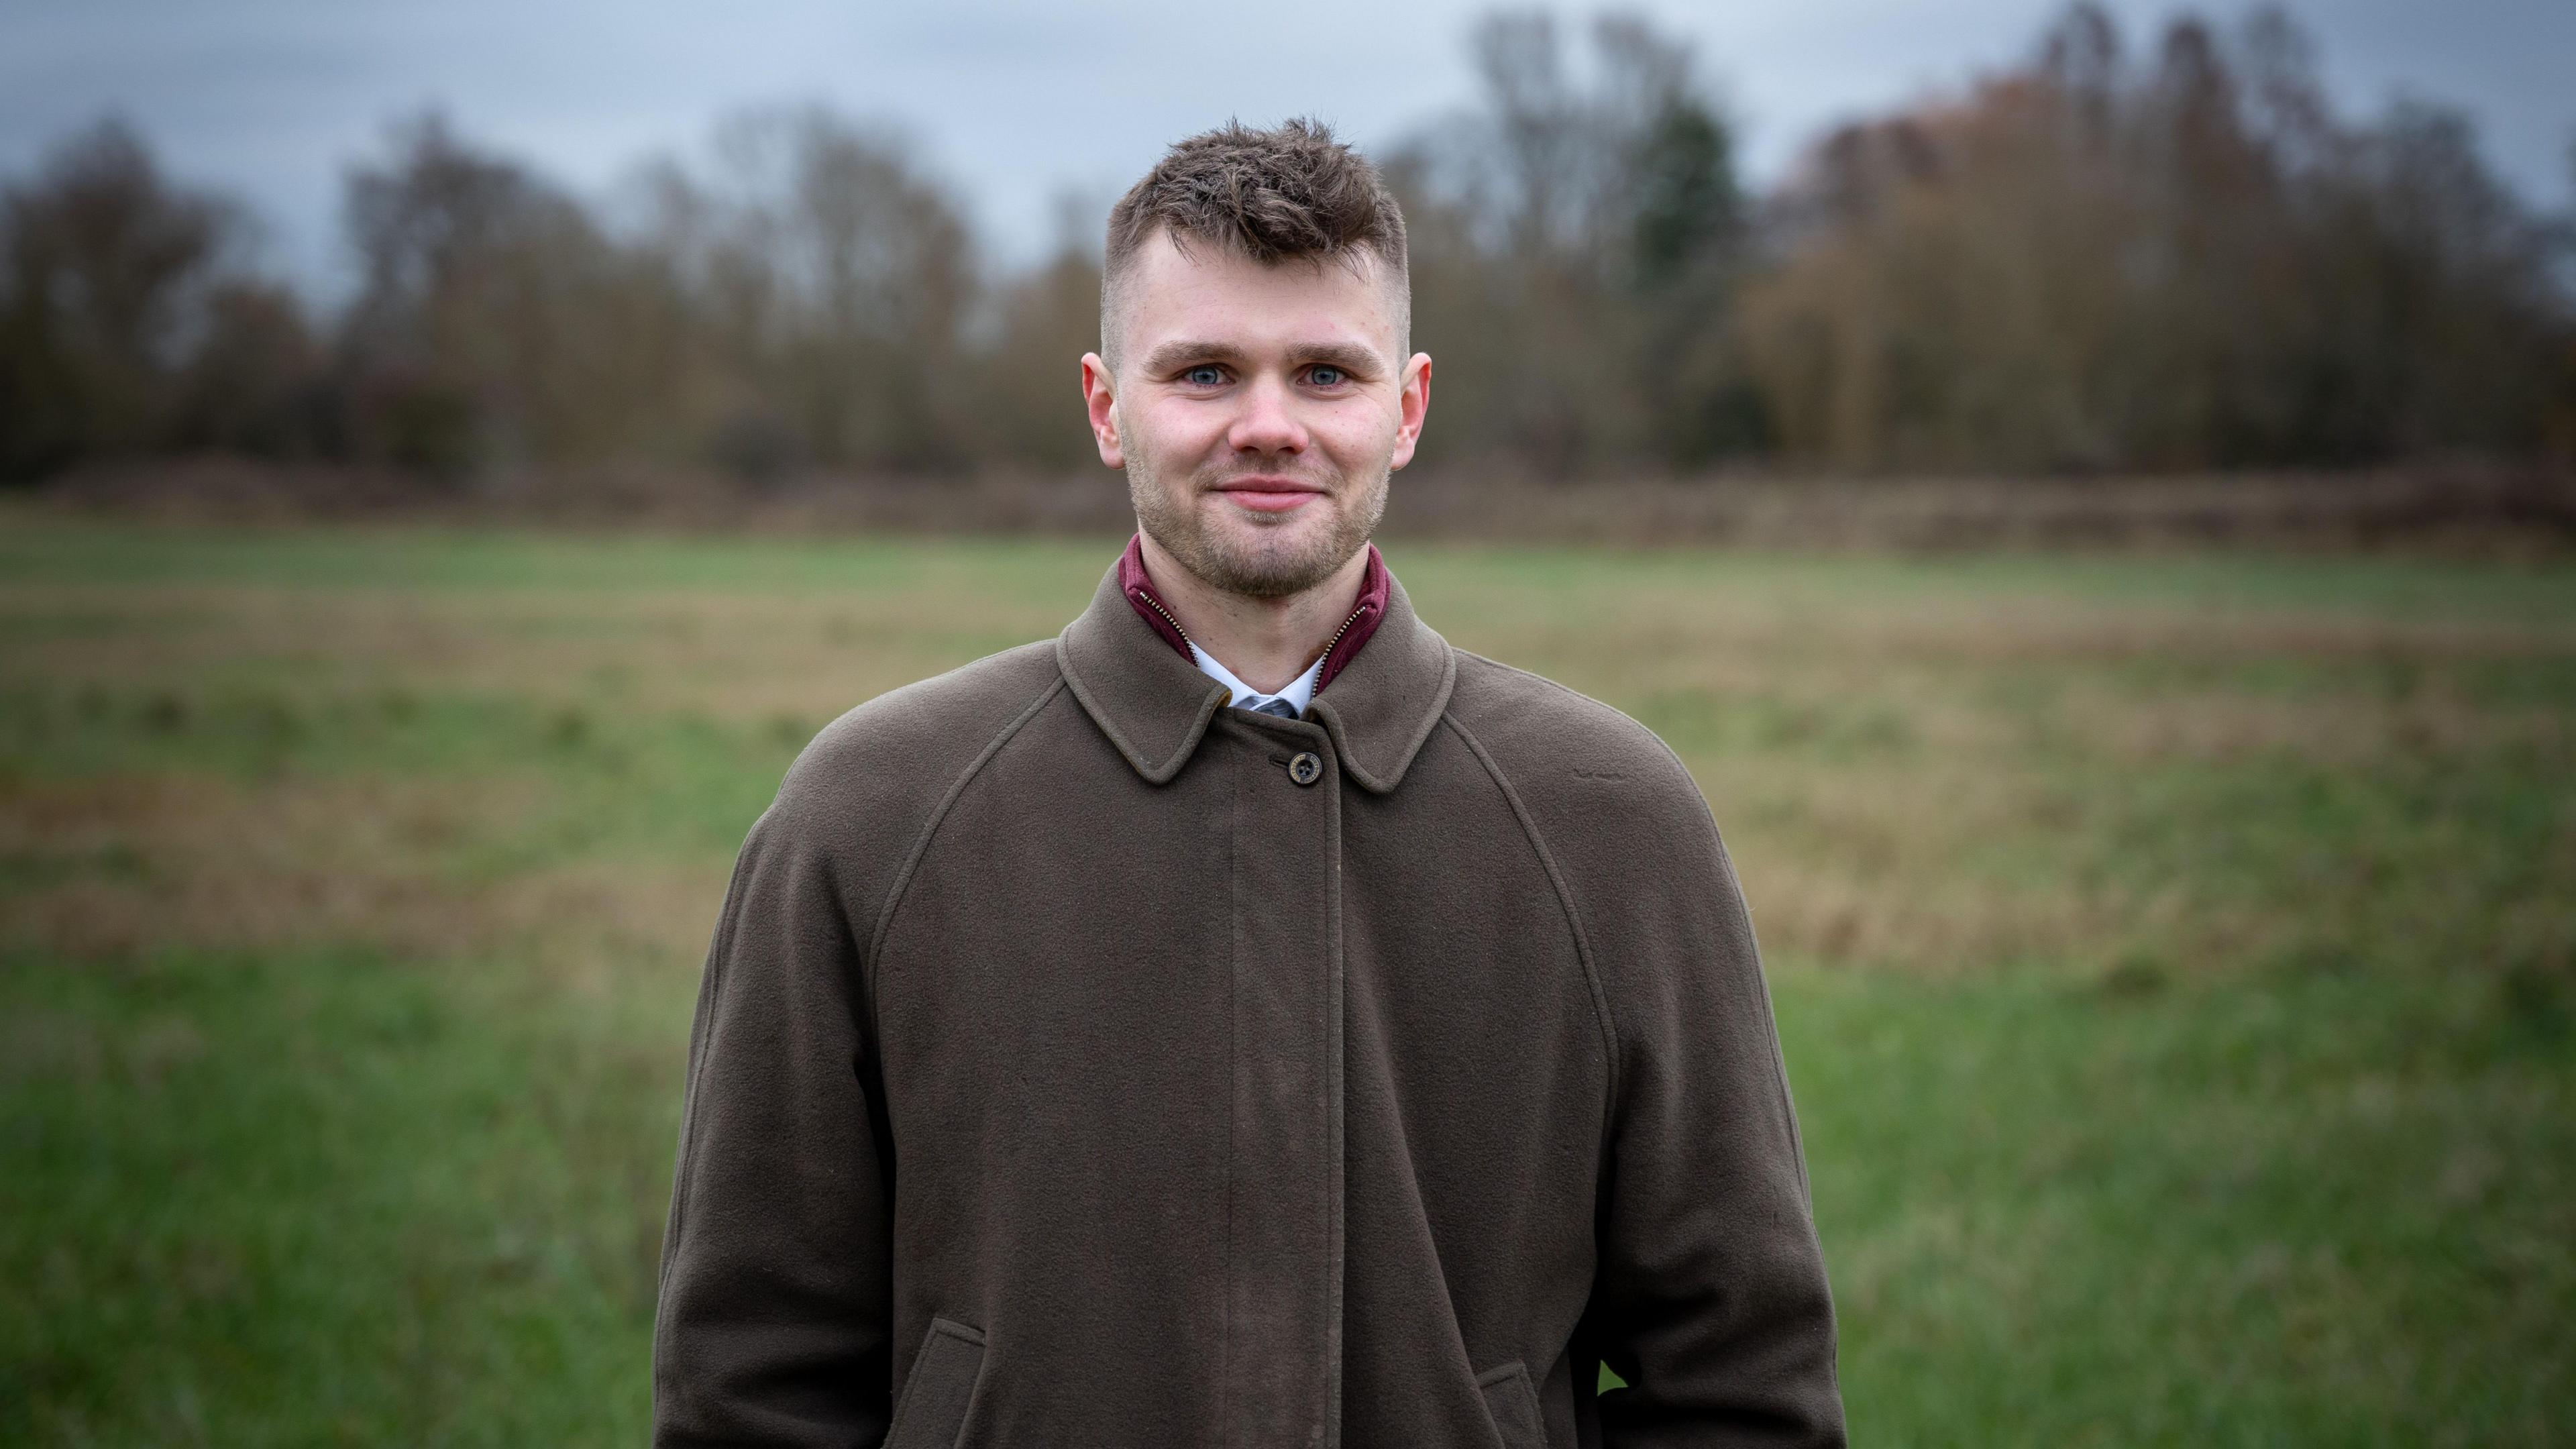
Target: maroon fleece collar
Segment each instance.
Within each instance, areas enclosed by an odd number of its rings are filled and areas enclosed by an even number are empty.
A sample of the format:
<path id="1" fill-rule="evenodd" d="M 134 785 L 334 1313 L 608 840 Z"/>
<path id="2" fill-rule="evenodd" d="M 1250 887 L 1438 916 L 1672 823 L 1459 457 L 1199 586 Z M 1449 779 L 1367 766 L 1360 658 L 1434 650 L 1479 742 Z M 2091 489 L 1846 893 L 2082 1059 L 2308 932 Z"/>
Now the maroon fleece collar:
<path id="1" fill-rule="evenodd" d="M 1386 614 L 1390 579 L 1375 544 L 1368 544 L 1365 571 L 1356 607 L 1326 652 L 1315 688 L 1320 692 L 1369 640 Z M 1118 562 L 1118 585 L 1138 615 L 1185 658 L 1192 657 L 1191 646 L 1150 581 L 1143 561 L 1140 534 L 1134 535 Z"/>

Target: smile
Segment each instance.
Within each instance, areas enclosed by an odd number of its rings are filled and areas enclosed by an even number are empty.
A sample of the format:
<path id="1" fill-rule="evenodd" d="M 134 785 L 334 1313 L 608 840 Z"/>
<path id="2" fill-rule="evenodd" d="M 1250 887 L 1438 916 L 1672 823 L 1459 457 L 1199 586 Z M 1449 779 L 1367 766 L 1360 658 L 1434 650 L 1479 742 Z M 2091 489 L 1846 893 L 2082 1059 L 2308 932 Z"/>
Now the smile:
<path id="1" fill-rule="evenodd" d="M 1317 486 L 1279 477 L 1249 477 L 1230 481 L 1218 487 L 1217 491 L 1239 506 L 1259 512 L 1286 512 L 1302 506 L 1310 500 L 1325 496 L 1327 490 Z"/>

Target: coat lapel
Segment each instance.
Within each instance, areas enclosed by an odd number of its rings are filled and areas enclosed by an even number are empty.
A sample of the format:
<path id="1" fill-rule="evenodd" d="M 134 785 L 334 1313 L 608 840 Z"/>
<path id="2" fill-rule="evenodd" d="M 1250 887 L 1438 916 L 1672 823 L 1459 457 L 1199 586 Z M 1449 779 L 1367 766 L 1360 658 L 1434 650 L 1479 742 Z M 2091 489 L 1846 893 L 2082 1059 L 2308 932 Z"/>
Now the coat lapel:
<path id="1" fill-rule="evenodd" d="M 1122 755 L 1150 784 L 1168 783 L 1186 763 L 1217 710 L 1227 704 L 1228 691 L 1176 651 L 1139 618 L 1121 590 L 1115 565 L 1105 575 L 1089 607 L 1063 630 L 1057 641 L 1058 664 L 1073 694 Z"/>
<path id="2" fill-rule="evenodd" d="M 1344 770 L 1366 789 L 1382 795 L 1395 789 L 1448 703 L 1456 678 L 1456 655 L 1445 640 L 1417 617 L 1400 582 L 1390 577 L 1387 614 L 1374 636 L 1315 698 L 1310 713 L 1332 736 Z"/>

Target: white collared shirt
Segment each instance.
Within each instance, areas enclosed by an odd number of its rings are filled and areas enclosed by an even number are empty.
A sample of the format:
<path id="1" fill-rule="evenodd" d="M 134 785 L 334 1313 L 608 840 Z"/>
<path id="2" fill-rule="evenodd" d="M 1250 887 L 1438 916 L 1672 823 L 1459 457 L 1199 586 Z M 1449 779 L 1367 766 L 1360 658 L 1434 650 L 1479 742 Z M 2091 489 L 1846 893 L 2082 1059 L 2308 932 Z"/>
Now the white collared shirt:
<path id="1" fill-rule="evenodd" d="M 1309 668 L 1274 695 L 1265 695 L 1243 682 L 1223 665 L 1197 646 L 1194 641 L 1189 644 L 1191 656 L 1201 671 L 1226 686 L 1230 692 L 1230 705 L 1235 708 L 1254 709 L 1274 699 L 1284 701 L 1293 708 L 1297 717 L 1303 717 L 1314 693 L 1324 660 L 1320 655 Z"/>

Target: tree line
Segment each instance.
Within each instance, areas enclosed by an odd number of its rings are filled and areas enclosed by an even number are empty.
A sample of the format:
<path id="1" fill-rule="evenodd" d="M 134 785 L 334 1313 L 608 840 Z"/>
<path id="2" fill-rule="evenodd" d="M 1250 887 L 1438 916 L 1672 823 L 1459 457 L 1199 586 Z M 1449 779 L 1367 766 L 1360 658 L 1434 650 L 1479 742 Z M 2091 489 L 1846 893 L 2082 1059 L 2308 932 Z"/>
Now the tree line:
<path id="1" fill-rule="evenodd" d="M 2461 115 L 2417 102 L 2356 122 L 2328 103 L 2307 37 L 2277 10 L 2225 29 L 2185 16 L 2137 51 L 2103 10 L 2068 10 L 2023 58 L 1956 92 L 1833 129 L 1760 194 L 1739 176 L 1735 126 L 1683 43 L 1620 14 L 1572 28 L 1539 11 L 1491 14 L 1471 31 L 1476 97 L 1380 155 L 1412 229 L 1416 340 L 1439 358 L 1437 413 L 1422 465 L 1565 479 L 1763 466 L 1860 472 L 2064 473 L 2370 465 L 2432 456 L 2576 460 L 2576 223 L 2522 201 L 2487 168 Z M 958 200 L 896 131 L 805 106 L 736 116 L 695 159 L 654 159 L 611 197 L 589 200 L 428 115 L 406 122 L 344 180 L 343 229 L 358 281 L 344 304 L 321 310 L 250 260 L 251 219 L 236 202 L 166 176 L 140 135 L 112 119 L 71 137 L 0 195 L 0 478 L 32 480 L 98 460 L 206 451 L 402 468 L 433 480 L 617 461 L 725 472 L 758 486 L 809 474 L 1056 472 L 1090 465 L 1073 360 L 1097 342 L 1098 238 L 1073 223 L 1035 266 L 993 265 Z"/>

